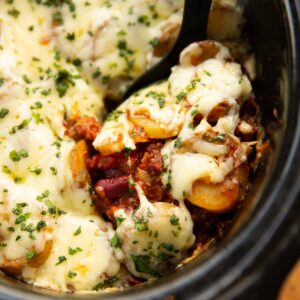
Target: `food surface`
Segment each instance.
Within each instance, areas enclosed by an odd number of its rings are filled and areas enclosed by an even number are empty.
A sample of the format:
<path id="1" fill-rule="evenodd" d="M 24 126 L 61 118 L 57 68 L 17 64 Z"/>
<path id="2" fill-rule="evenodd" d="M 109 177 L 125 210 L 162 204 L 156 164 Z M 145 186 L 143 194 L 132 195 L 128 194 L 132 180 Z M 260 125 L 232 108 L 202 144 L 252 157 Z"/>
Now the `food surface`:
<path id="1" fill-rule="evenodd" d="M 258 113 L 249 79 L 254 73 L 245 57 L 245 51 L 236 46 L 243 15 L 234 1 L 214 1 L 208 31 L 212 38 L 222 40 L 230 49 L 215 41 L 194 42 L 183 51 L 169 78 L 136 93 L 107 116 L 104 101 L 117 101 L 130 83 L 165 54 L 172 45 L 180 28 L 183 0 L 146 1 L 142 0 L 89 1 L 73 0 L 6 0 L 0 2 L 0 247 L 0 268 L 4 273 L 39 287 L 65 292 L 94 292 L 129 287 L 163 275 L 191 256 L 206 249 L 211 242 L 222 237 L 240 205 L 248 186 L 248 175 L 253 169 L 257 157 L 260 132 Z M 249 76 L 245 75 L 235 58 L 241 60 Z M 221 19 L 226 20 L 226 27 L 222 26 Z"/>

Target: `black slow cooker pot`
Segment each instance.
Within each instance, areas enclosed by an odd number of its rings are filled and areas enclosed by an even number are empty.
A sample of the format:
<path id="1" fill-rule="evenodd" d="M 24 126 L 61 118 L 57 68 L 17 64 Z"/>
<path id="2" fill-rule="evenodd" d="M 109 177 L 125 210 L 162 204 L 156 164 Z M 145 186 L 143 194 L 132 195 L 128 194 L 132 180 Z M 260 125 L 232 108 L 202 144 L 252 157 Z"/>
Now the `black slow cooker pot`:
<path id="1" fill-rule="evenodd" d="M 14 281 L 4 277 L 0 278 L 0 299 L 45 299 L 56 298 L 65 299 L 69 298 L 76 299 L 84 298 L 95 299 L 163 299 L 172 294 L 177 299 L 275 299 L 283 279 L 299 256 L 300 244 L 300 200 L 299 196 L 300 182 L 300 84 L 300 0 L 247 0 L 246 5 L 246 34 L 250 40 L 258 65 L 258 76 L 253 84 L 257 100 L 263 111 L 262 121 L 269 134 L 273 150 L 263 173 L 257 174 L 245 206 L 237 221 L 225 240 L 214 249 L 197 258 L 188 265 L 174 273 L 151 284 L 112 294 L 85 296 L 65 295 L 35 288 L 20 282 Z"/>

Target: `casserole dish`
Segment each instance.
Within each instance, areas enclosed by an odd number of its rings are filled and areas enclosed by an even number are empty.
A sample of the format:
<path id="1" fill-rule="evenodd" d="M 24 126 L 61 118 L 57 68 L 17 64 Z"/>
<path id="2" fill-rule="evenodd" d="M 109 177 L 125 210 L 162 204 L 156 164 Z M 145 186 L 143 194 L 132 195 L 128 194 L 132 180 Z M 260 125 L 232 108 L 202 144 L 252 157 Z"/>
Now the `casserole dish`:
<path id="1" fill-rule="evenodd" d="M 264 125 L 272 130 L 277 121 L 274 117 L 274 108 L 280 119 L 282 110 L 283 125 L 277 130 L 272 132 L 273 152 L 270 158 L 265 174 L 256 177 L 253 188 L 247 204 L 234 227 L 222 244 L 205 255 L 197 258 L 190 264 L 173 274 L 152 284 L 118 293 L 102 295 L 96 298 L 114 299 L 152 299 L 161 298 L 171 293 L 176 294 L 179 299 L 198 298 L 207 299 L 221 297 L 231 299 L 237 297 L 248 298 L 263 296 L 258 293 L 267 293 L 270 298 L 271 289 L 265 289 L 266 283 L 261 284 L 261 288 L 251 289 L 255 294 L 245 294 L 264 274 L 275 259 L 288 245 L 297 232 L 297 226 L 291 227 L 296 218 L 299 206 L 296 202 L 298 177 L 297 162 L 297 155 L 299 131 L 298 125 L 298 104 L 299 90 L 297 90 L 299 61 L 297 55 L 299 48 L 297 39 L 299 23 L 299 4 L 293 1 L 249 1 L 247 5 L 246 14 L 247 23 L 246 30 L 258 62 L 258 78 L 254 85 L 258 100 L 262 108 Z M 39 299 L 53 297 L 67 297 L 67 295 L 61 295 L 33 288 L 3 278 L 1 291 L 3 299 L 25 299 Z M 284 261 L 284 267 L 280 272 L 276 272 L 278 282 L 294 259 L 295 253 L 290 252 L 289 261 Z M 293 250 L 297 248 L 293 244 Z M 269 276 L 263 276 L 267 280 Z M 80 296 L 69 296 L 75 298 Z M 273 276 L 273 286 L 275 281 Z M 276 274 L 272 272 L 267 274 Z"/>

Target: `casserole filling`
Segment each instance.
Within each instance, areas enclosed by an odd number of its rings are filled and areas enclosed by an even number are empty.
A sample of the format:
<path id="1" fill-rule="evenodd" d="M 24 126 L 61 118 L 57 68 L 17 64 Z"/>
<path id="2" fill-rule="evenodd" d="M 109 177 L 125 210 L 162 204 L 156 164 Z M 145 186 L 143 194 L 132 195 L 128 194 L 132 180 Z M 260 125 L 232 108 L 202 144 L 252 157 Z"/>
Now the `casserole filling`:
<path id="1" fill-rule="evenodd" d="M 257 133 L 256 108 L 248 78 L 242 72 L 240 65 L 234 62 L 227 49 L 218 43 L 211 40 L 192 44 L 182 51 L 179 65 L 174 67 L 168 80 L 154 84 L 137 92 L 108 116 L 93 143 L 94 148 L 100 152 L 87 158 L 87 167 L 90 173 L 95 194 L 94 200 L 97 208 L 111 220 L 116 228 L 115 238 L 125 264 L 132 274 L 139 277 L 159 276 L 171 264 L 179 263 L 186 256 L 186 250 L 194 246 L 197 237 L 200 242 L 195 244 L 201 248 L 214 237 L 209 235 L 205 238 L 192 228 L 203 225 L 203 220 L 197 218 L 203 215 L 203 211 L 218 214 L 229 212 L 235 209 L 243 198 L 248 184 L 248 176 L 250 169 L 248 158 L 257 144 Z M 252 106 L 255 112 L 254 116 L 240 115 L 241 107 Z"/>
<path id="2" fill-rule="evenodd" d="M 190 44 L 181 54 L 179 64 L 173 68 L 170 78 L 137 92 L 115 110 L 106 116 L 104 100 L 117 101 L 130 83 L 165 54 L 172 45 L 180 28 L 183 0 L 145 1 L 133 0 L 117 1 L 79 1 L 9 0 L 0 2 L 0 265 L 2 272 L 37 286 L 58 291 L 82 293 L 128 287 L 162 275 L 172 270 L 184 260 L 206 249 L 214 241 L 222 237 L 240 205 L 248 186 L 248 176 L 255 168 L 264 146 L 261 142 L 263 133 L 259 123 L 259 111 L 256 105 L 249 80 L 232 56 L 242 58 L 244 51 L 235 47 L 239 32 L 236 27 L 242 23 L 241 10 L 234 1 L 214 1 L 208 31 L 212 38 L 226 39 L 232 54 L 220 42 L 208 41 Z M 219 21 L 226 18 L 225 28 Z"/>

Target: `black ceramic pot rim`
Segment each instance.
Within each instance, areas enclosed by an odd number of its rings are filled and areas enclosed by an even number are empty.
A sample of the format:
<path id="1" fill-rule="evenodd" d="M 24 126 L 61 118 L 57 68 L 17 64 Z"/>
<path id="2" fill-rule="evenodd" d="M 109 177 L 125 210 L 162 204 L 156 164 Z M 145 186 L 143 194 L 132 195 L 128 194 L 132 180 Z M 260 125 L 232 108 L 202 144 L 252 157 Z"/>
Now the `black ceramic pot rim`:
<path id="1" fill-rule="evenodd" d="M 295 260 L 300 249 L 300 243 L 295 243 L 295 237 L 300 231 L 300 198 L 298 202 L 300 186 L 300 117 L 300 54 L 300 32 L 299 28 L 300 10 L 300 3 L 295 0 L 282 0 L 281 4 L 284 8 L 287 27 L 286 33 L 290 42 L 288 46 L 289 58 L 289 94 L 290 104 L 287 114 L 286 133 L 278 162 L 273 174 L 269 174 L 271 178 L 261 197 L 268 200 L 259 203 L 250 218 L 233 238 L 221 245 L 217 252 L 208 254 L 206 259 L 199 265 L 188 265 L 182 270 L 146 286 L 138 287 L 125 291 L 111 294 L 97 295 L 97 299 L 162 299 L 165 295 L 174 294 L 180 299 L 233 299 L 238 298 L 249 299 L 244 293 L 257 282 L 265 282 L 262 277 L 267 266 L 272 266 L 275 260 L 280 265 L 279 259 L 289 251 L 284 262 L 284 270 L 280 270 L 277 283 L 281 281 L 287 270 Z M 77 299 L 83 297 L 72 295 L 64 295 L 33 289 L 15 284 L 0 286 L 0 299 L 43 299 L 56 298 L 63 299 L 70 298 Z M 276 285 L 276 281 L 272 275 L 272 280 Z M 89 298 L 94 298 L 90 294 Z M 271 287 L 265 286 L 266 289 Z"/>

